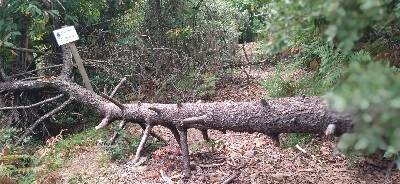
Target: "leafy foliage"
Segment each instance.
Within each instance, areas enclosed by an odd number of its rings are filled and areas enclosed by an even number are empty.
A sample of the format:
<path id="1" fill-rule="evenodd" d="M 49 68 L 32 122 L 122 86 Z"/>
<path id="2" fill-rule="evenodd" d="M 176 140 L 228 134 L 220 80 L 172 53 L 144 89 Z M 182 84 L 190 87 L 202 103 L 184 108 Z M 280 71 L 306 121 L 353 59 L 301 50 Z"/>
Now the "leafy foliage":
<path id="1" fill-rule="evenodd" d="M 370 56 L 364 53 L 358 53 L 353 59 L 348 71 L 346 79 L 341 86 L 332 93 L 328 93 L 327 97 L 332 107 L 340 111 L 348 111 L 352 112 L 355 123 L 355 132 L 351 134 L 347 134 L 343 135 L 339 144 L 339 148 L 345 151 L 354 150 L 369 154 L 375 153 L 381 150 L 385 151 L 385 157 L 397 157 L 400 150 L 400 145 L 399 138 L 400 127 L 398 123 L 400 119 L 399 113 L 400 109 L 400 100 L 398 94 L 400 94 L 399 78 L 399 73 L 381 63 L 373 62 Z"/>

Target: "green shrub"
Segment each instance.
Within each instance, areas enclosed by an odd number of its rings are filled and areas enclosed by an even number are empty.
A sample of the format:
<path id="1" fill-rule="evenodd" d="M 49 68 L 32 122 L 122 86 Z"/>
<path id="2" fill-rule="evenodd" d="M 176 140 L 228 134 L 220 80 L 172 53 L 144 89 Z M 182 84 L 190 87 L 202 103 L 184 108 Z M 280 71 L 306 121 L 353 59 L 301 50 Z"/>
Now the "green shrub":
<path id="1" fill-rule="evenodd" d="M 326 98 L 331 106 L 338 111 L 347 111 L 352 112 L 354 124 L 354 132 L 345 134 L 341 138 L 338 147 L 344 152 L 353 151 L 360 152 L 364 154 L 374 154 L 384 150 L 386 158 L 397 158 L 400 151 L 400 96 L 400 72 L 391 68 L 381 62 L 375 62 L 366 54 L 361 52 L 354 55 L 345 79 L 341 85 L 332 93 L 327 94 Z M 400 159 L 396 160 L 400 163 Z"/>
<path id="2" fill-rule="evenodd" d="M 296 92 L 295 82 L 291 80 L 286 80 L 278 73 L 273 76 L 273 77 L 262 82 L 262 86 L 264 86 L 264 88 L 268 90 L 268 96 L 271 97 L 275 98 L 278 97 L 283 97 L 294 96 Z"/>
<path id="3" fill-rule="evenodd" d="M 12 127 L 10 128 L 1 128 L 0 131 L 0 151 L 4 146 L 9 145 L 13 142 L 20 132 L 18 129 Z"/>

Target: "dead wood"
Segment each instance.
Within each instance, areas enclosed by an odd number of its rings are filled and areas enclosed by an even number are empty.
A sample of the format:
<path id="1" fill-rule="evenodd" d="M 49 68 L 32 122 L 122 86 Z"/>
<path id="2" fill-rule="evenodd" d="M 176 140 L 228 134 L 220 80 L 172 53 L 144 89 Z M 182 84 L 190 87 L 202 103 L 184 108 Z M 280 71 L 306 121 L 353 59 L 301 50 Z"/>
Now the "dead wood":
<path id="1" fill-rule="evenodd" d="M 190 166 L 188 153 L 187 136 L 187 129 L 194 128 L 204 131 L 210 129 L 223 131 L 247 132 L 251 133 L 258 132 L 272 136 L 282 133 L 296 133 L 333 134 L 338 135 L 352 130 L 352 123 L 350 114 L 346 113 L 341 113 L 330 110 L 320 97 L 293 97 L 247 102 L 223 102 L 201 103 L 162 104 L 154 103 L 145 103 L 123 104 L 105 95 L 101 96 L 71 81 L 68 75 L 71 75 L 70 54 L 64 54 L 64 62 L 63 71 L 60 76 L 56 78 L 32 80 L 28 81 L 12 81 L 0 82 L 0 93 L 12 91 L 47 90 L 54 90 L 64 94 L 74 99 L 74 101 L 92 108 L 98 111 L 103 118 L 101 122 L 96 128 L 102 128 L 117 120 L 123 120 L 140 124 L 146 125 L 143 137 L 141 143 L 145 144 L 150 131 L 153 126 L 163 126 L 170 129 L 181 148 L 183 165 L 186 177 L 190 174 Z M 135 161 L 140 154 L 140 149 L 138 149 Z"/>
<path id="2" fill-rule="evenodd" d="M 52 116 L 57 113 L 63 109 L 69 104 L 72 102 L 73 98 L 69 98 L 68 100 L 64 102 L 58 107 L 54 109 L 48 113 L 44 115 L 37 120 L 26 130 L 25 131 L 23 135 L 18 139 L 17 144 L 18 145 L 22 143 L 26 136 L 27 136 L 33 132 L 36 127 L 46 119 Z"/>

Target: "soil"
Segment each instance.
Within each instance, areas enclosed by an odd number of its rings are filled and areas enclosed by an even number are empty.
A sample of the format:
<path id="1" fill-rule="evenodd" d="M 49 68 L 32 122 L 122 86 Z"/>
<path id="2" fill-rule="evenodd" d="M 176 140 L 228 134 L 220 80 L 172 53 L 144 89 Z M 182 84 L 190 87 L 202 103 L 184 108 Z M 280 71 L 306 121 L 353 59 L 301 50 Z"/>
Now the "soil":
<path id="1" fill-rule="evenodd" d="M 341 183 L 345 184 L 356 183 L 400 183 L 400 173 L 396 170 L 391 171 L 389 177 L 387 169 L 375 166 L 361 160 L 351 163 L 352 157 L 348 158 L 334 150 L 337 138 L 315 136 L 311 142 L 298 148 L 284 148 L 276 146 L 272 140 L 265 135 L 257 133 L 252 134 L 232 132 L 222 133 L 217 131 L 209 130 L 210 136 L 215 142 L 207 143 L 203 140 L 200 132 L 196 130 L 189 130 L 188 136 L 192 169 L 192 176 L 185 180 L 181 174 L 181 166 L 179 148 L 169 131 L 161 127 L 156 127 L 155 131 L 168 141 L 168 145 L 161 148 L 151 153 L 147 153 L 146 161 L 140 166 L 135 166 L 128 161 L 123 163 L 104 161 L 104 151 L 98 146 L 84 149 L 65 167 L 59 172 L 59 183 L 171 183 L 167 181 L 178 183 L 222 183 L 230 177 L 235 176 L 232 183 L 333 183 Z M 271 75 L 257 71 L 249 71 L 252 76 L 250 80 L 243 76 L 229 79 L 218 84 L 216 94 L 210 101 L 222 101 L 226 100 L 239 101 L 248 101 L 260 99 L 267 93 L 258 83 Z M 139 127 L 131 125 L 128 130 L 140 137 L 141 131 Z M 304 154 L 300 149 L 307 152 Z M 268 72 L 273 72 L 271 68 Z M 294 78 L 299 76 L 290 76 Z"/>

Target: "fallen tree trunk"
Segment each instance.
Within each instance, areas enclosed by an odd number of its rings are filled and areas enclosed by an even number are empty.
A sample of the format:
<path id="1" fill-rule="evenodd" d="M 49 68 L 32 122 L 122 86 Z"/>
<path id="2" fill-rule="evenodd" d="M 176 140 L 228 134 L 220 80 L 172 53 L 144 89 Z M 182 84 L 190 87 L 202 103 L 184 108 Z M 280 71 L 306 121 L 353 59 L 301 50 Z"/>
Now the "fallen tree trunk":
<path id="1" fill-rule="evenodd" d="M 65 72 L 56 78 L 43 79 L 28 81 L 22 81 L 4 82 L 0 83 L 0 93 L 10 91 L 41 90 L 50 89 L 55 90 L 72 98 L 74 101 L 91 107 L 98 111 L 104 118 L 96 128 L 102 128 L 108 125 L 115 120 L 124 120 L 128 122 L 134 122 L 146 125 L 140 148 L 142 148 L 152 127 L 159 125 L 170 129 L 181 147 L 183 164 L 186 176 L 190 172 L 187 142 L 187 129 L 192 128 L 200 129 L 204 132 L 208 129 L 212 129 L 224 131 L 249 132 L 249 133 L 258 132 L 274 137 L 280 133 L 291 133 L 340 134 L 350 131 L 352 127 L 351 116 L 346 113 L 340 113 L 330 110 L 324 102 L 318 97 L 295 97 L 266 100 L 261 99 L 253 102 L 224 102 L 202 103 L 162 104 L 139 103 L 131 104 L 123 104 L 106 96 L 101 96 L 74 83 L 66 76 L 71 72 Z M 70 57 L 66 57 L 64 70 L 69 71 L 68 67 L 71 67 Z M 135 160 L 140 156 L 141 149 L 138 149 Z"/>

